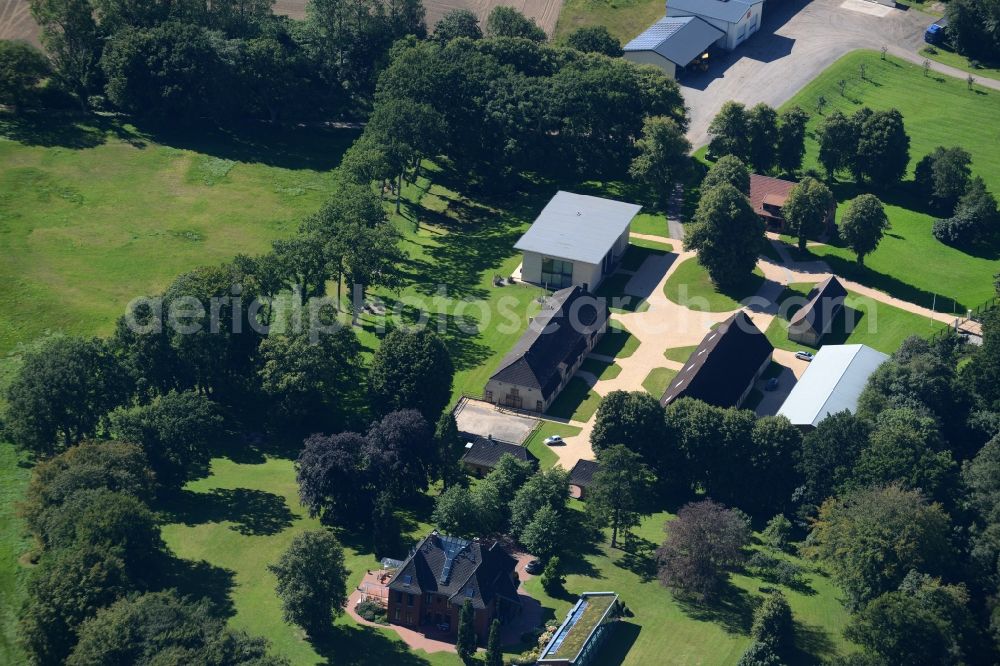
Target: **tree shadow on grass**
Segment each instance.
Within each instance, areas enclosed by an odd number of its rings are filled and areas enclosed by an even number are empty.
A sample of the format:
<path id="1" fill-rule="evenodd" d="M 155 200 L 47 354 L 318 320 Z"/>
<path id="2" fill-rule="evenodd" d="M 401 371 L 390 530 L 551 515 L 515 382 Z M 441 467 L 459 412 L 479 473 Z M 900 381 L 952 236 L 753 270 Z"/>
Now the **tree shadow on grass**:
<path id="1" fill-rule="evenodd" d="M 606 642 L 598 651 L 595 663 L 609 666 L 613 666 L 622 664 L 636 641 L 642 629 L 640 625 L 622 619 L 611 627 L 611 633 Z"/>
<path id="2" fill-rule="evenodd" d="M 829 634 L 824 628 L 795 621 L 795 642 L 794 649 L 786 656 L 789 666 L 804 666 L 817 663 L 821 658 L 836 654 L 836 647 Z"/>
<path id="3" fill-rule="evenodd" d="M 374 664 L 383 664 L 397 666 L 429 666 L 430 662 L 421 656 L 411 652 L 403 641 L 394 640 L 380 631 L 371 627 L 361 626 L 337 625 L 325 636 L 308 638 L 314 648 L 326 661 L 325 663 L 338 666 L 368 666 Z"/>
<path id="4" fill-rule="evenodd" d="M 630 534 L 626 536 L 622 556 L 615 562 L 616 566 L 630 571 L 640 578 L 641 582 L 649 582 L 655 579 L 657 574 L 657 564 L 655 556 L 656 544 L 643 538 Z"/>
<path id="5" fill-rule="evenodd" d="M 196 561 L 170 556 L 162 569 L 160 585 L 163 589 L 176 589 L 180 595 L 195 599 L 206 599 L 210 601 L 218 615 L 228 618 L 236 613 L 230 594 L 234 585 L 235 571 L 213 565 L 203 560 Z"/>
<path id="6" fill-rule="evenodd" d="M 751 628 L 755 606 L 753 597 L 746 591 L 737 587 L 728 581 L 718 595 L 704 602 L 679 597 L 675 599 L 683 611 L 690 619 L 718 624 L 727 632 L 733 634 L 747 635 Z"/>
<path id="7" fill-rule="evenodd" d="M 164 499 L 164 507 L 168 515 L 168 521 L 192 526 L 207 523 L 232 522 L 231 529 L 243 535 L 256 536 L 277 534 L 291 526 L 294 516 L 283 498 L 275 494 L 255 489 L 238 488 L 234 489 L 215 489 L 203 493 L 181 490 Z"/>
<path id="8" fill-rule="evenodd" d="M 44 114 L 28 112 L 20 115 L 0 113 L 0 135 L 12 140 L 29 146 L 60 147 L 75 149 L 93 148 L 106 143 L 106 132 L 97 118 L 85 118 L 75 114 L 48 113 Z"/>

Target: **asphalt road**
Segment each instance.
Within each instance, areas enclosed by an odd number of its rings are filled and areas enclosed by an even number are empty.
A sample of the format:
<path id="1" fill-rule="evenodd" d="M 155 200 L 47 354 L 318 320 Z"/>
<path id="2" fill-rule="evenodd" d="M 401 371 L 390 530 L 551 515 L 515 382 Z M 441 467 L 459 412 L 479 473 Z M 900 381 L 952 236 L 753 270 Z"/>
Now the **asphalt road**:
<path id="1" fill-rule="evenodd" d="M 925 59 L 917 53 L 923 44 L 923 32 L 934 18 L 917 10 L 891 9 L 884 18 L 843 7 L 844 0 L 766 0 L 761 30 L 734 51 L 714 61 L 708 72 L 681 78 L 682 91 L 691 113 L 691 123 L 688 137 L 696 148 L 708 143 L 707 128 L 712 118 L 725 101 L 734 100 L 751 105 L 761 102 L 777 107 L 786 101 L 832 63 L 850 51 L 863 48 L 878 49 L 885 45 L 891 54 L 919 63 Z M 966 73 L 932 62 L 932 69 L 965 79 Z M 999 88 L 996 81 L 980 79 L 979 84 Z M 861 8 L 874 10 L 881 6 L 860 2 Z"/>

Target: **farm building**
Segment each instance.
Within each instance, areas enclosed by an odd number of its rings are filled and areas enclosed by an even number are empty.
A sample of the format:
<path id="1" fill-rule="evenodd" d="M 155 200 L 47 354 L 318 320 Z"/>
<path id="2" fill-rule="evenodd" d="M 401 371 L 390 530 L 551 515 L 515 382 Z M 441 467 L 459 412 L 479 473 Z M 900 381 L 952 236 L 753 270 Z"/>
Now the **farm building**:
<path id="1" fill-rule="evenodd" d="M 540 666 L 585 666 L 602 663 L 597 659 L 601 647 L 608 638 L 620 613 L 618 595 L 613 592 L 585 592 L 567 614 L 566 618 L 542 651 L 540 657 L 536 663 Z"/>
<path id="2" fill-rule="evenodd" d="M 808 302 L 789 319 L 788 336 L 790 340 L 817 347 L 824 336 L 830 332 L 838 315 L 843 309 L 848 292 L 835 276 L 830 276 L 811 290 L 808 296 Z"/>
<path id="3" fill-rule="evenodd" d="M 468 471 L 478 477 L 482 477 L 495 468 L 503 455 L 509 455 L 518 460 L 537 466 L 539 460 L 524 446 L 518 445 L 488 437 L 476 437 L 465 445 L 465 452 L 461 459 L 464 466 Z"/>
<path id="4" fill-rule="evenodd" d="M 717 47 L 732 50 L 758 31 L 761 23 L 763 0 L 666 0 L 666 17 L 683 17 L 690 16 L 697 17 L 717 28 L 723 33 L 716 42 Z"/>
<path id="5" fill-rule="evenodd" d="M 792 390 L 777 413 L 786 417 L 795 425 L 808 429 L 814 428 L 827 416 L 846 410 L 853 413 L 857 407 L 858 399 L 869 378 L 889 357 L 885 354 L 860 344 L 846 345 L 827 345 L 822 347 Z"/>
<path id="6" fill-rule="evenodd" d="M 774 348 L 745 312 L 741 310 L 733 315 L 706 336 L 668 387 L 661 399 L 661 405 L 667 406 L 679 398 L 686 397 L 694 398 L 719 407 L 740 407 L 749 395 L 755 383 L 770 364 Z"/>
<path id="7" fill-rule="evenodd" d="M 548 203 L 525 234 L 515 243 L 515 249 L 524 252 L 520 279 L 550 289 L 561 289 L 575 285 L 594 291 L 607 275 L 612 273 L 628 247 L 630 223 L 642 206 L 602 198 L 560 191 Z"/>
<path id="8" fill-rule="evenodd" d="M 585 499 L 588 489 L 593 483 L 593 478 L 599 469 L 599 463 L 591 460 L 579 459 L 570 472 L 569 484 L 571 497 L 578 499 Z"/>
<path id="9" fill-rule="evenodd" d="M 527 330 L 487 382 L 484 392 L 485 401 L 507 407 L 542 413 L 547 410 L 606 331 L 609 314 L 607 305 L 578 285 L 555 292 L 547 299 L 541 312 L 530 322 Z"/>
<path id="10" fill-rule="evenodd" d="M 769 231 L 782 232 L 786 223 L 783 214 L 783 206 L 797 183 L 777 178 L 752 173 L 750 187 L 750 202 L 755 212 L 765 223 Z M 832 204 L 823 222 L 823 228 L 828 231 L 833 227 L 836 204 Z"/>
<path id="11" fill-rule="evenodd" d="M 488 547 L 483 543 L 442 535 L 434 531 L 420 542 L 388 583 L 388 622 L 431 632 L 444 633 L 454 637 L 457 633 L 459 611 L 466 600 L 471 601 L 474 612 L 474 628 L 479 641 L 485 643 L 492 621 L 497 618 L 503 623 L 521 613 L 521 602 L 517 591 L 516 560 L 497 542 Z"/>
<path id="12" fill-rule="evenodd" d="M 678 72 L 705 56 L 708 48 L 724 36 L 723 31 L 695 16 L 671 17 L 667 16 L 662 18 L 641 34 L 624 46 L 624 59 L 639 64 L 648 64 L 656 66 L 673 78 L 677 78 Z"/>

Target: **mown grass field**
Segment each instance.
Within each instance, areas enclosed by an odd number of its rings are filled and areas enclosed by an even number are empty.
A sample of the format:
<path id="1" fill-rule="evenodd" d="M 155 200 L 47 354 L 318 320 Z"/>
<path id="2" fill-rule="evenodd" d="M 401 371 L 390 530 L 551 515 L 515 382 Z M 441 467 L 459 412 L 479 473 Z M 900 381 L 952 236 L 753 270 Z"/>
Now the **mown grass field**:
<path id="1" fill-rule="evenodd" d="M 894 353 L 906 338 L 913 335 L 927 337 L 946 326 L 942 323 L 877 301 L 854 292 L 850 292 L 845 302 L 845 309 L 835 319 L 830 333 L 822 340 L 822 344 L 864 344 L 888 354 Z M 764 333 L 776 348 L 792 351 L 797 351 L 810 346 L 789 340 L 787 336 L 788 320 L 798 308 L 783 306 L 781 311 L 785 316 L 776 316 Z M 781 298 L 780 306 L 789 298 L 796 298 L 799 303 L 805 299 L 814 285 L 802 283 L 788 285 Z"/>
<path id="2" fill-rule="evenodd" d="M 752 275 L 738 287 L 724 292 L 720 291 L 711 280 L 708 273 L 694 256 L 684 261 L 677 267 L 664 284 L 664 292 L 667 298 L 673 302 L 697 311 L 718 312 L 726 312 L 736 310 L 742 307 L 741 301 L 754 295 L 764 283 L 763 276 L 759 269 L 755 269 Z"/>
<path id="3" fill-rule="evenodd" d="M 805 168 L 819 169 L 815 130 L 823 117 L 817 112 L 817 102 L 822 96 L 827 102 L 823 115 L 838 109 L 849 114 L 864 105 L 876 109 L 899 108 L 911 139 L 909 179 L 918 160 L 938 146 L 962 146 L 973 156 L 972 173 L 982 176 L 993 193 L 1000 193 L 1000 134 L 996 130 L 996 119 L 1000 117 L 1000 92 L 977 87 L 970 91 L 964 81 L 932 73 L 926 77 L 921 67 L 890 57 L 884 60 L 874 51 L 855 51 L 843 57 L 792 98 L 785 106 L 799 105 L 811 114 Z M 974 256 L 938 242 L 930 233 L 934 217 L 925 210 L 922 198 L 909 181 L 889 191 L 876 193 L 885 201 L 892 228 L 876 251 L 866 258 L 866 268 L 858 267 L 851 252 L 844 247 L 811 246 L 812 253 L 828 261 L 834 272 L 927 308 L 937 302 L 938 311 L 963 311 L 981 303 L 993 295 L 992 275 L 1000 271 L 997 253 Z M 838 217 L 843 213 L 844 203 L 859 192 L 852 183 L 839 183 L 833 188 L 839 202 Z M 847 80 L 845 95 L 840 96 L 838 81 Z M 867 66 L 865 81 L 860 80 L 860 65 Z"/>
<path id="4" fill-rule="evenodd" d="M 578 28 L 599 25 L 607 27 L 611 34 L 620 40 L 623 45 L 642 32 L 665 14 L 664 3 L 659 0 L 566 0 L 560 13 L 556 27 L 555 36 L 557 41 Z"/>
<path id="5" fill-rule="evenodd" d="M 968 58 L 955 52 L 939 47 L 926 46 L 920 50 L 920 54 L 934 61 L 957 68 L 970 73 L 976 78 L 990 78 L 1000 80 L 1000 67 L 992 66 L 985 66 L 973 67 Z"/>

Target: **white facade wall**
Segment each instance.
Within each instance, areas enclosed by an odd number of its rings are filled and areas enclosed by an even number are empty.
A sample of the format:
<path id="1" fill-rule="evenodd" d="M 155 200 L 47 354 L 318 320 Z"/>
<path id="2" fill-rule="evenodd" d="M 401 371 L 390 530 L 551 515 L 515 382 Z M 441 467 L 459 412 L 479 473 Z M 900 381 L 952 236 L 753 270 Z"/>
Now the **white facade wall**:
<path id="1" fill-rule="evenodd" d="M 676 64 L 665 58 L 655 51 L 628 51 L 623 54 L 623 58 L 628 61 L 638 64 L 643 64 L 656 66 L 672 79 L 676 79 Z"/>
<path id="2" fill-rule="evenodd" d="M 759 3 L 748 8 L 737 22 L 731 22 L 670 7 L 668 2 L 666 9 L 666 16 L 673 17 L 696 16 L 727 33 L 717 41 L 715 45 L 728 50 L 733 50 L 760 29 L 762 14 L 763 3 Z"/>

